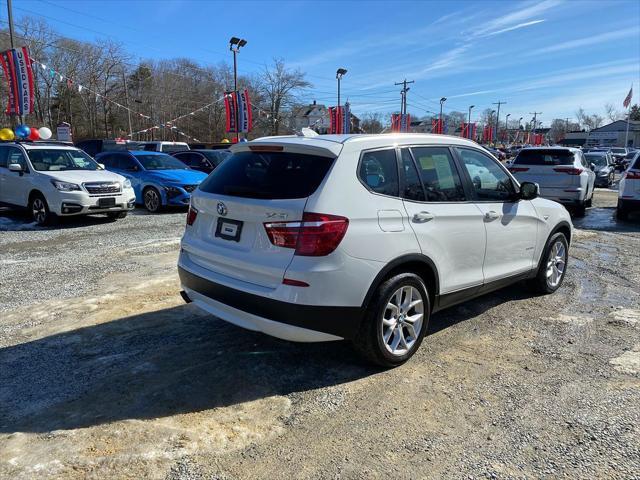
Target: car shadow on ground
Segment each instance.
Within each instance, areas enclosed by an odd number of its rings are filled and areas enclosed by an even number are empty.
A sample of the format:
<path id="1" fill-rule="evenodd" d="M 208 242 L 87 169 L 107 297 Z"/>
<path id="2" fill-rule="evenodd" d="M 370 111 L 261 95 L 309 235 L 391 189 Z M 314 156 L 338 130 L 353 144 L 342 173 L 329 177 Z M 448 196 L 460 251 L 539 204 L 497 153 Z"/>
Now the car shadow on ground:
<path id="1" fill-rule="evenodd" d="M 58 218 L 56 223 L 50 226 L 41 226 L 34 222 L 28 212 L 19 210 L 0 209 L 0 231 L 26 231 L 49 230 L 68 229 L 79 228 L 98 225 L 102 224 L 113 223 L 114 220 L 108 218 L 104 215 L 89 215 Z"/>
<path id="2" fill-rule="evenodd" d="M 228 406 L 276 395 L 283 395 L 337 385 L 380 373 L 381 369 L 366 364 L 353 350 L 348 342 L 305 344 L 282 341 L 262 334 L 241 329 L 203 313 L 192 305 L 183 305 L 68 331 L 0 349 L 0 433 L 27 432 L 48 432 L 53 430 L 81 428 L 126 419 L 152 419 Z M 519 285 L 494 293 L 434 315 L 428 331 L 428 336 L 476 316 L 501 303 L 530 295 Z"/>
<path id="3" fill-rule="evenodd" d="M 594 207 L 587 209 L 583 217 L 578 217 L 572 216 L 572 220 L 574 227 L 581 229 L 590 230 L 616 232 L 640 232 L 640 212 L 636 212 L 629 214 L 628 220 L 621 220 L 616 217 L 616 207 Z"/>

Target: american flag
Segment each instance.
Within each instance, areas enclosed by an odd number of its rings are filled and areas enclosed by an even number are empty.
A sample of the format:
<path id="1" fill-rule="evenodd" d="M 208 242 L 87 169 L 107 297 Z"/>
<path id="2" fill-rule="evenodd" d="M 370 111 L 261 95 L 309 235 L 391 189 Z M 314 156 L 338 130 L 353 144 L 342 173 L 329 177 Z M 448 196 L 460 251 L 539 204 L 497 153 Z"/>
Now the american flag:
<path id="1" fill-rule="evenodd" d="M 626 108 L 630 105 L 633 93 L 632 88 L 631 86 L 630 90 L 623 103 L 623 106 Z"/>

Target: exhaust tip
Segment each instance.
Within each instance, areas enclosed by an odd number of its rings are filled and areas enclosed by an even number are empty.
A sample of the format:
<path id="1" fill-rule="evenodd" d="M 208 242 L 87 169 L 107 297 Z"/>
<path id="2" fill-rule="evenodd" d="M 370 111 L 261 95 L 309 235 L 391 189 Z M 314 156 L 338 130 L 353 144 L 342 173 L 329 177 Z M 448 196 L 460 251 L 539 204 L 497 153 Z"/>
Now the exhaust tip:
<path id="1" fill-rule="evenodd" d="M 181 290 L 180 293 L 181 296 L 185 302 L 186 303 L 191 303 L 192 301 L 185 291 L 183 290 Z"/>

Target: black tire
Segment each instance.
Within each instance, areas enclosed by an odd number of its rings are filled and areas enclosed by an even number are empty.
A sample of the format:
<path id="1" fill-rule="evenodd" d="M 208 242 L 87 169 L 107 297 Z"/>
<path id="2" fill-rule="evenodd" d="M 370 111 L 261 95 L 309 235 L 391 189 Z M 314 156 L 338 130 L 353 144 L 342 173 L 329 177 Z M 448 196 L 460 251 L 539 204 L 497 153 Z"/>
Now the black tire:
<path id="1" fill-rule="evenodd" d="M 592 201 L 593 197 L 589 198 L 585 203 L 585 207 L 588 208 L 592 207 Z"/>
<path id="2" fill-rule="evenodd" d="M 586 206 L 586 202 L 584 202 L 580 204 L 576 206 L 575 205 L 573 212 L 575 217 L 584 217 L 585 215 Z"/>
<path id="3" fill-rule="evenodd" d="M 529 286 L 534 291 L 541 294 L 550 294 L 559 289 L 563 282 L 566 274 L 568 263 L 568 243 L 564 233 L 558 232 L 550 237 L 546 245 L 539 264 L 536 277 L 528 282 Z M 554 285 L 550 280 L 547 274 L 552 250 L 558 241 L 564 246 L 564 266 L 558 283 Z"/>
<path id="4" fill-rule="evenodd" d="M 621 220 L 628 220 L 629 215 L 629 211 L 623 207 L 619 205 L 617 207 L 616 213 L 616 217 Z"/>
<path id="5" fill-rule="evenodd" d="M 143 192 L 143 203 L 146 209 L 151 213 L 159 213 L 162 209 L 162 198 L 159 192 L 156 188 L 152 187 L 146 187 Z M 157 201 L 153 201 L 152 199 L 155 194 Z"/>
<path id="6" fill-rule="evenodd" d="M 57 223 L 58 219 L 57 215 L 51 212 L 49 208 L 46 200 L 42 194 L 38 193 L 31 196 L 29 203 L 29 210 L 33 219 L 38 225 L 47 226 L 55 225 Z"/>
<path id="7" fill-rule="evenodd" d="M 123 219 L 127 217 L 128 212 L 124 211 L 120 211 L 122 212 L 109 212 L 106 214 L 108 219 L 115 221 L 119 219 Z"/>
<path id="8" fill-rule="evenodd" d="M 357 336 L 353 341 L 354 348 L 369 362 L 387 368 L 395 367 L 403 364 L 417 351 L 425 335 L 428 325 L 431 308 L 427 289 L 423 281 L 418 275 L 411 273 L 400 273 L 386 280 L 378 287 L 367 308 Z M 388 310 L 387 306 L 395 295 L 393 294 L 403 287 L 412 287 L 419 293 L 422 300 L 422 322 L 420 330 L 405 354 L 395 354 L 388 350 L 383 337 L 384 333 L 383 318 Z M 409 332 L 405 337 L 405 327 L 399 326 L 402 332 L 392 332 L 387 340 L 392 342 L 399 333 L 403 339 L 412 338 Z M 418 313 L 415 309 L 411 309 L 406 312 L 407 317 L 410 312 Z M 403 323 L 405 315 L 403 313 L 402 318 Z"/>

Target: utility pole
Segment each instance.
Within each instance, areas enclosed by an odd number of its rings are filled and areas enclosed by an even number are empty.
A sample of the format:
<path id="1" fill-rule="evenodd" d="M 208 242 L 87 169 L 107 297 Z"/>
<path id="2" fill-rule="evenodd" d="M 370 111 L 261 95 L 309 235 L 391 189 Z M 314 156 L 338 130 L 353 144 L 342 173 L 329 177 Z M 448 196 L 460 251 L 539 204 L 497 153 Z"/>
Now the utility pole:
<path id="1" fill-rule="evenodd" d="M 443 105 L 446 101 L 447 99 L 446 97 L 442 97 L 440 100 L 440 109 L 439 128 L 439 133 L 442 134 L 443 134 Z"/>
<path id="2" fill-rule="evenodd" d="M 341 81 L 342 77 L 347 73 L 347 69 L 342 68 L 338 68 L 336 73 L 337 85 L 337 106 L 340 107 L 341 105 L 341 95 L 340 97 L 341 89 L 340 91 Z"/>
<path id="3" fill-rule="evenodd" d="M 12 6 L 12 0 L 7 0 L 7 5 L 8 21 L 9 27 L 10 43 L 11 49 L 15 49 L 14 38 L 14 29 L 13 25 Z M 22 115 L 18 115 L 20 125 L 24 123 Z M 17 101 L 19 99 L 14 99 Z"/>
<path id="4" fill-rule="evenodd" d="M 508 120 L 511 115 L 510 113 L 506 115 L 505 124 L 506 138 L 508 144 L 509 142 L 509 133 Z"/>
<path id="5" fill-rule="evenodd" d="M 492 104 L 497 105 L 498 105 L 496 118 L 495 129 L 494 146 L 496 143 L 498 138 L 499 122 L 500 106 L 507 103 L 508 102 L 499 101 Z"/>
<path id="6" fill-rule="evenodd" d="M 128 88 L 126 75 L 125 70 L 123 64 L 122 73 L 125 96 L 125 106 L 127 110 L 128 115 L 128 119 L 129 135 L 130 139 L 133 140 L 133 136 L 131 116 L 131 112 L 129 108 L 129 103 Z"/>
<path id="7" fill-rule="evenodd" d="M 473 139 L 472 133 L 474 133 L 469 129 L 473 128 L 471 126 L 471 110 L 476 106 L 474 105 L 470 105 L 468 111 L 468 116 L 467 135 L 468 133 L 467 138 L 472 139 Z"/>
<path id="8" fill-rule="evenodd" d="M 415 81 L 407 81 L 406 78 L 401 82 L 395 82 L 395 86 L 402 85 L 403 87 L 401 91 L 401 126 L 403 121 L 407 122 L 406 121 L 407 105 L 407 92 L 409 91 L 408 84 L 415 83 Z M 408 132 L 408 124 L 406 130 Z"/>

